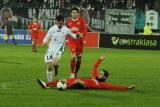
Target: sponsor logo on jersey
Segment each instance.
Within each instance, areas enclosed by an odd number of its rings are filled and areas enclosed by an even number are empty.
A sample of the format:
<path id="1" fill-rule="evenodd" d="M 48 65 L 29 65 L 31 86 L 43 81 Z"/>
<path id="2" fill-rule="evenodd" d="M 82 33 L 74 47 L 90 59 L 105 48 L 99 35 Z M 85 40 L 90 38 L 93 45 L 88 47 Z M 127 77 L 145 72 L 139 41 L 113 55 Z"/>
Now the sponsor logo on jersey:
<path id="1" fill-rule="evenodd" d="M 80 23 L 81 22 L 77 21 L 77 24 L 80 25 Z"/>
<path id="2" fill-rule="evenodd" d="M 71 31 L 79 31 L 79 28 L 75 27 L 73 27 L 72 26 Z"/>
<path id="3" fill-rule="evenodd" d="M 33 28 L 33 30 L 39 30 L 37 28 Z"/>
<path id="4" fill-rule="evenodd" d="M 69 26 L 73 24 L 72 23 L 68 23 Z"/>

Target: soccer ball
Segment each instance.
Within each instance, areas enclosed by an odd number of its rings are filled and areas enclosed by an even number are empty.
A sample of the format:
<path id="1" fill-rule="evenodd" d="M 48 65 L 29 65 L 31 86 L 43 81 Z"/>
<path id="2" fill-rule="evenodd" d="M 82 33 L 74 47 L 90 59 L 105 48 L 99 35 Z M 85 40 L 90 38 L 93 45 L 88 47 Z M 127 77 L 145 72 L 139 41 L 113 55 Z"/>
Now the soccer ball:
<path id="1" fill-rule="evenodd" d="M 67 87 L 67 85 L 65 81 L 59 81 L 57 84 L 57 88 L 60 90 L 65 90 Z"/>

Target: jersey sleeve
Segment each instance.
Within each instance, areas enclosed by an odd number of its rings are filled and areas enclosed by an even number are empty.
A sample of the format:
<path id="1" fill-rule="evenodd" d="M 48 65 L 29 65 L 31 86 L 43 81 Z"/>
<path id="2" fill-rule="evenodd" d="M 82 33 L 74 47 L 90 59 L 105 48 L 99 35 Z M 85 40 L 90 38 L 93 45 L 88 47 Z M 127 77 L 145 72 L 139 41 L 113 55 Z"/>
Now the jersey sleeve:
<path id="1" fill-rule="evenodd" d="M 86 35 L 88 31 L 87 25 L 84 19 L 82 17 L 81 19 L 81 23 L 83 31 L 83 42 L 87 42 L 85 41 L 86 39 Z"/>
<path id="2" fill-rule="evenodd" d="M 53 30 L 51 29 L 49 29 L 46 35 L 43 40 L 43 44 L 44 43 L 48 42 L 50 38 L 52 35 L 51 31 Z"/>
<path id="3" fill-rule="evenodd" d="M 94 65 L 92 73 L 92 75 L 95 79 L 98 75 L 98 69 L 97 71 L 98 67 L 102 61 L 101 59 L 98 59 Z"/>
<path id="4" fill-rule="evenodd" d="M 87 33 L 88 31 L 87 25 L 84 19 L 82 18 L 81 22 L 82 22 L 83 33 L 84 37 Z"/>
<path id="5" fill-rule="evenodd" d="M 72 33 L 70 29 L 68 27 L 66 30 L 68 35 L 75 39 L 77 38 L 76 34 Z"/>
<path id="6" fill-rule="evenodd" d="M 39 22 L 38 24 L 38 30 L 42 29 L 41 28 L 41 24 Z"/>

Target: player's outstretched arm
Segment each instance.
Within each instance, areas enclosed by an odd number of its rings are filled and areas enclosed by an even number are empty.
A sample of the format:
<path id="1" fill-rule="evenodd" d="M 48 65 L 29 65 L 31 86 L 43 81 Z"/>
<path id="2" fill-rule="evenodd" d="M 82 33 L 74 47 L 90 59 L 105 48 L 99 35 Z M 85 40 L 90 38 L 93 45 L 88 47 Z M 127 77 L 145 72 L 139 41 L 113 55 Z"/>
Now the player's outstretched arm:
<path id="1" fill-rule="evenodd" d="M 107 57 L 105 56 L 101 56 L 100 59 L 103 60 Z"/>
<path id="2" fill-rule="evenodd" d="M 105 56 L 101 56 L 96 62 L 94 65 L 94 66 L 96 69 L 105 58 Z"/>
<path id="3" fill-rule="evenodd" d="M 97 71 L 99 64 L 100 66 L 100 64 L 105 58 L 105 56 L 101 56 L 96 62 L 93 67 L 93 69 L 92 73 L 93 77 L 97 77 L 98 75 L 98 69 Z"/>

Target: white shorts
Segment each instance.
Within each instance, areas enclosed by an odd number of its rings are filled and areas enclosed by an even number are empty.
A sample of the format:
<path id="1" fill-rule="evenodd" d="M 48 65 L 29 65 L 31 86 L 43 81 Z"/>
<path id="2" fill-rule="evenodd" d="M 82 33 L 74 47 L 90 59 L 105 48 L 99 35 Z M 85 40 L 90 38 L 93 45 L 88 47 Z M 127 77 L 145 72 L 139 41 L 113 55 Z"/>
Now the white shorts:
<path id="1" fill-rule="evenodd" d="M 56 59 L 60 60 L 62 55 L 63 54 L 59 51 L 52 53 L 46 53 L 44 57 L 45 62 L 48 63 L 46 62 L 51 62 L 55 60 Z"/>
<path id="2" fill-rule="evenodd" d="M 64 50 L 65 49 L 61 50 L 56 46 L 57 47 L 53 46 L 52 47 L 52 48 L 49 47 L 46 54 L 45 53 L 44 60 L 46 63 L 54 61 L 56 59 L 60 60 Z"/>

